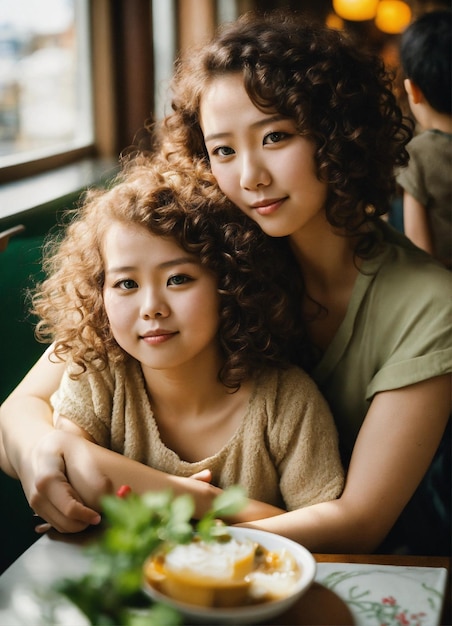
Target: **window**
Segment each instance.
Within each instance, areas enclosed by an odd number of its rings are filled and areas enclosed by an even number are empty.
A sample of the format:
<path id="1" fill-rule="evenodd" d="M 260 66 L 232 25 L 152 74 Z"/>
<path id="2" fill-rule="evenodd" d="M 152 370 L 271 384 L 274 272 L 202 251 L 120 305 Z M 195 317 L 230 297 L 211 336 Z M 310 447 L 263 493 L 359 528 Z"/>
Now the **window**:
<path id="1" fill-rule="evenodd" d="M 76 0 L 0 0 L 0 184 L 26 179 L 34 175 L 78 163 L 82 160 L 113 159 L 134 143 L 146 120 L 153 117 L 158 119 L 168 111 L 169 95 L 168 85 L 176 56 L 199 37 L 210 35 L 216 22 L 234 19 L 242 8 L 252 6 L 252 0 Z"/>
<path id="2" fill-rule="evenodd" d="M 166 2 L 152 2 L 152 22 L 153 26 L 152 35 L 154 53 L 154 57 L 159 61 L 154 66 L 155 115 L 158 119 L 168 113 L 169 82 L 173 72 L 174 63 L 176 55 L 176 36 L 177 32 L 176 27 L 177 22 L 175 4 L 174 0 L 166 0 Z"/>
<path id="3" fill-rule="evenodd" d="M 93 144 L 93 127 L 90 65 L 88 0 L 0 0 L 0 168 L 5 168 L 80 149 Z"/>

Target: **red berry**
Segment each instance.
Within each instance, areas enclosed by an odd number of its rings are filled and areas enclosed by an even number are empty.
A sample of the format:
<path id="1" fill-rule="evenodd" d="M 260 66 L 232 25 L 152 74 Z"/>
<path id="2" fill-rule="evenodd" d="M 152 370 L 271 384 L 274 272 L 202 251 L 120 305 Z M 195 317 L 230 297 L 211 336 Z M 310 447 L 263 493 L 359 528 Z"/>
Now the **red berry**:
<path id="1" fill-rule="evenodd" d="M 125 498 L 132 490 L 130 486 L 126 485 L 122 485 L 117 491 L 117 493 L 116 495 L 121 498 Z"/>

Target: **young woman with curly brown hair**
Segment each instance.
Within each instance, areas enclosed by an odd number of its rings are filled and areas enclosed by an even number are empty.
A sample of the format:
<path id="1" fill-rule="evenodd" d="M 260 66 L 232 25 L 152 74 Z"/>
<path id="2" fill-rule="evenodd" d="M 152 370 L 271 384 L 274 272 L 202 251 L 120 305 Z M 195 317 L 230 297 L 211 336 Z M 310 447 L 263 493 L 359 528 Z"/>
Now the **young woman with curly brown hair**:
<path id="1" fill-rule="evenodd" d="M 169 159 L 175 154 L 204 159 L 224 193 L 269 235 L 288 238 L 302 273 L 306 292 L 302 305 L 314 356 L 310 371 L 330 405 L 337 424 L 344 462 L 348 468 L 346 488 L 340 500 L 258 524 L 262 529 L 275 530 L 322 549 L 370 550 L 381 543 L 418 486 L 439 444 L 451 412 L 450 373 L 452 369 L 450 276 L 380 220 L 388 210 L 395 186 L 395 169 L 407 163 L 406 145 L 411 137 L 411 126 L 403 119 L 382 61 L 364 51 L 342 33 L 286 17 L 249 15 L 222 29 L 211 43 L 179 65 L 171 87 L 173 112 L 164 122 L 163 143 Z M 450 550 L 450 440 L 445 435 L 432 475 L 437 482 L 422 488 L 384 548 L 432 553 Z"/>
<path id="2" fill-rule="evenodd" d="M 398 518 L 401 525 L 383 548 L 434 554 L 450 550 L 450 445 L 445 432 L 451 409 L 450 374 L 452 370 L 450 274 L 380 219 L 388 210 L 395 183 L 395 168 L 405 164 L 411 131 L 397 105 L 381 61 L 366 52 L 340 33 L 287 16 L 250 14 L 221 29 L 212 41 L 180 63 L 172 84 L 173 110 L 161 126 L 160 145 L 167 159 L 201 159 L 226 196 L 269 235 L 288 241 L 299 267 L 304 285 L 299 315 L 305 321 L 310 344 L 308 369 L 330 404 L 339 433 L 342 457 L 349 471 L 341 498 L 254 522 L 257 527 L 287 535 L 315 551 L 369 552 L 380 547 Z M 4 410 L 3 432 L 11 444 L 14 468 L 23 468 L 27 445 L 20 445 L 22 429 L 15 420 L 35 388 L 31 378 L 13 394 Z M 35 492 L 62 510 L 64 477 L 58 495 L 46 487 L 37 490 L 36 475 L 26 467 L 21 473 L 28 493 Z M 41 363 L 38 371 L 50 370 L 50 365 Z M 53 370 L 54 385 L 62 375 Z M 30 436 L 28 448 L 37 449 Z"/>

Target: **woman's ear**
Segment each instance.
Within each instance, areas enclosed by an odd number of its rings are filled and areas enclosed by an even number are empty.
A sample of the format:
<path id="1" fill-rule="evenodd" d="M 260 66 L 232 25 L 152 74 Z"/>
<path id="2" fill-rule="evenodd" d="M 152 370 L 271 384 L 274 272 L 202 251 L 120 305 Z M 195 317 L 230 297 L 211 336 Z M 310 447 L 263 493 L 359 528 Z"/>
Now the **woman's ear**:
<path id="1" fill-rule="evenodd" d="M 423 101 L 424 97 L 422 92 L 418 86 L 410 79 L 406 78 L 404 81 L 404 85 L 405 89 L 413 104 L 418 104 Z"/>

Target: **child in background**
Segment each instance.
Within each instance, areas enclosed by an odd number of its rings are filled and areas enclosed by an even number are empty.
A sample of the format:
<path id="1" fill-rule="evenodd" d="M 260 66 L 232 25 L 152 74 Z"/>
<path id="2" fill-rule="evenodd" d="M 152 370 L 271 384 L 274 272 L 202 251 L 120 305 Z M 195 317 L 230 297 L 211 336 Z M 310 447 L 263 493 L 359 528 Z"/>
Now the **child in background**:
<path id="1" fill-rule="evenodd" d="M 439 10 L 426 13 L 410 25 L 402 35 L 400 53 L 405 78 L 404 83 L 411 111 L 422 130 L 408 145 L 410 160 L 407 167 L 400 170 L 397 180 L 403 189 L 403 217 L 405 234 L 418 246 L 434 256 L 448 268 L 452 270 L 452 10 Z"/>
<path id="2" fill-rule="evenodd" d="M 221 488 L 240 483 L 255 504 L 259 516 L 278 513 L 339 496 L 343 479 L 334 424 L 329 409 L 312 380 L 301 370 L 287 364 L 299 334 L 289 293 L 297 293 L 297 275 L 289 266 L 290 252 L 269 238 L 237 209 L 233 209 L 218 188 L 194 167 L 189 171 L 167 171 L 167 165 L 154 163 L 144 170 L 136 169 L 109 191 L 92 191 L 54 251 L 51 247 L 44 266 L 49 276 L 34 295 L 34 310 L 41 319 L 37 328 L 38 337 L 53 341 L 53 356 L 66 360 L 66 370 L 59 389 L 52 398 L 56 426 L 157 470 L 158 483 L 137 464 L 135 474 L 126 480 L 136 492 L 162 487 L 163 473 L 187 478 L 209 467 L 212 484 Z M 91 502 L 102 494 L 90 493 L 89 475 L 80 486 L 81 468 L 73 482 L 85 502 Z M 124 480 L 119 462 L 111 482 Z M 249 519 L 249 507 L 239 519 Z"/>

